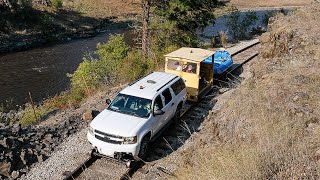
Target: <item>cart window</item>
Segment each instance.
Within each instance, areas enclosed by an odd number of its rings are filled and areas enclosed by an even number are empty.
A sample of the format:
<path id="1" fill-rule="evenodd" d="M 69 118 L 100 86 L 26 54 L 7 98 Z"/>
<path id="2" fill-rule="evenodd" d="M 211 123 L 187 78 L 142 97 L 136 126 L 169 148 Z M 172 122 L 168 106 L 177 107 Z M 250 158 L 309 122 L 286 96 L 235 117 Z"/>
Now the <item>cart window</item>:
<path id="1" fill-rule="evenodd" d="M 183 70 L 184 72 L 196 74 L 197 64 L 196 63 L 192 63 L 188 62 L 186 65 L 185 69 L 184 67 Z"/>
<path id="2" fill-rule="evenodd" d="M 183 63 L 179 61 L 171 59 L 168 59 L 167 64 L 167 68 L 171 70 L 182 71 L 183 67 Z"/>

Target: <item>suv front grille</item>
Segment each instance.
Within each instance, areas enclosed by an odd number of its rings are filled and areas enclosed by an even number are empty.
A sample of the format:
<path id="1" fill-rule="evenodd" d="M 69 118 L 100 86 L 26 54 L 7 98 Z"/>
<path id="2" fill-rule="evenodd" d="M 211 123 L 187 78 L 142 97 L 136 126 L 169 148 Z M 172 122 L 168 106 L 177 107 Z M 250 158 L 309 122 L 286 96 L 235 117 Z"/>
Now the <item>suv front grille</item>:
<path id="1" fill-rule="evenodd" d="M 98 135 L 95 135 L 95 138 L 108 143 L 115 144 L 122 144 L 122 141 L 118 141 L 112 140 L 107 137 L 102 137 Z"/>
<path id="2" fill-rule="evenodd" d="M 95 138 L 108 143 L 115 144 L 122 144 L 123 141 L 123 137 L 114 135 L 112 135 L 96 130 L 95 131 Z"/>

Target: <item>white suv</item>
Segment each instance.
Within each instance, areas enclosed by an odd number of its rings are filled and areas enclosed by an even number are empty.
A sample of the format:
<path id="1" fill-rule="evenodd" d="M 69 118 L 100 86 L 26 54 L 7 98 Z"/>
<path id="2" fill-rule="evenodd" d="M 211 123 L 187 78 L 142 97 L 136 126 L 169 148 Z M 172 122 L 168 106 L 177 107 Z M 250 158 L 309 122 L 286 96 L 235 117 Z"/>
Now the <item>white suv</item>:
<path id="1" fill-rule="evenodd" d="M 161 132 L 171 119 L 178 120 L 180 116 L 180 111 L 184 105 L 187 97 L 186 88 L 184 81 L 182 78 L 176 75 L 162 72 L 154 72 L 128 86 L 120 92 L 104 111 L 101 112 L 90 124 L 90 129 L 87 135 L 88 140 L 99 154 L 119 159 L 124 159 L 124 157 L 129 157 L 135 160 L 145 159 L 149 142 L 155 139 Z"/>

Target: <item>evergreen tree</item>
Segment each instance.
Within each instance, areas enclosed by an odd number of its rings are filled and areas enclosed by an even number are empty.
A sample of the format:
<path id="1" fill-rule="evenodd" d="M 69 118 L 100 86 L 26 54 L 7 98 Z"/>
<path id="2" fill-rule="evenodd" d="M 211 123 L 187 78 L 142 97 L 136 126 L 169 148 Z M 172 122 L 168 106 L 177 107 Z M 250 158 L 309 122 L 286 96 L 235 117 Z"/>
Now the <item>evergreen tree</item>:
<path id="1" fill-rule="evenodd" d="M 163 31 L 161 32 L 157 32 L 158 38 L 162 40 L 169 38 L 171 40 L 175 43 L 181 45 L 193 46 L 197 46 L 197 31 L 201 29 L 214 22 L 213 8 L 217 7 L 219 4 L 217 0 L 163 0 L 154 2 L 154 9 L 155 15 L 152 27 L 154 31 Z"/>

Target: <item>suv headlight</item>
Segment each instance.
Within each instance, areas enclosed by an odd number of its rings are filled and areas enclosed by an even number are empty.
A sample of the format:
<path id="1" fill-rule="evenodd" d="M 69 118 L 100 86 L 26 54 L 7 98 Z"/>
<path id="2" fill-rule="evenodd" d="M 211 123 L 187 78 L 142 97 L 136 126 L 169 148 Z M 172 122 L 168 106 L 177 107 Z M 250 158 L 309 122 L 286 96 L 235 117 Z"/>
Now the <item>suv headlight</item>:
<path id="1" fill-rule="evenodd" d="M 88 132 L 93 136 L 94 136 L 94 130 L 90 125 Z"/>
<path id="2" fill-rule="evenodd" d="M 123 140 L 123 144 L 135 144 L 137 141 L 137 136 L 133 136 L 135 137 L 125 137 Z"/>

